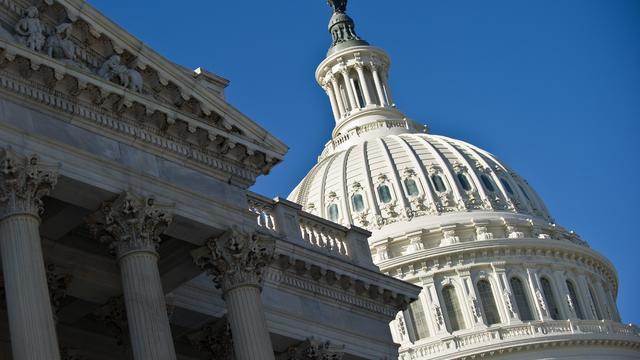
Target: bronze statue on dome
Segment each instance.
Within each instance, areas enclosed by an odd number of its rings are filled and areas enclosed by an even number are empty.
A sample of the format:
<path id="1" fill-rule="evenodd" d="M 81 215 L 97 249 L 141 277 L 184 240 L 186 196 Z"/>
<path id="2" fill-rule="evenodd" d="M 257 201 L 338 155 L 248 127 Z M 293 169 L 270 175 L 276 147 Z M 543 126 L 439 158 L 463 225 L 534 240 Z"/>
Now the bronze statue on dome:
<path id="1" fill-rule="evenodd" d="M 333 8 L 334 13 L 344 13 L 346 12 L 347 4 L 347 0 L 328 0 L 329 5 Z"/>

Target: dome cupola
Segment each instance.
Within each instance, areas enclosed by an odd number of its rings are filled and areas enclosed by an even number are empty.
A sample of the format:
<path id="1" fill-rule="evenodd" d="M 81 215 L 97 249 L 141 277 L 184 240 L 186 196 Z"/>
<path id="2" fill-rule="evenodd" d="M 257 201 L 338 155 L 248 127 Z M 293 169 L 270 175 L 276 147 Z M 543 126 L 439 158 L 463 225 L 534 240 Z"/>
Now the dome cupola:
<path id="1" fill-rule="evenodd" d="M 346 13 L 347 0 L 330 0 L 329 3 L 334 10 L 330 21 L 329 30 L 333 39 L 332 45 L 325 60 L 316 69 L 316 79 L 328 95 L 336 123 L 332 136 L 332 140 L 325 150 L 325 154 L 339 151 L 359 142 L 391 132 L 397 134 L 414 131 L 421 131 L 425 128 L 408 119 L 397 109 L 392 96 L 388 80 L 390 59 L 384 50 L 371 46 L 356 34 L 354 22 Z"/>

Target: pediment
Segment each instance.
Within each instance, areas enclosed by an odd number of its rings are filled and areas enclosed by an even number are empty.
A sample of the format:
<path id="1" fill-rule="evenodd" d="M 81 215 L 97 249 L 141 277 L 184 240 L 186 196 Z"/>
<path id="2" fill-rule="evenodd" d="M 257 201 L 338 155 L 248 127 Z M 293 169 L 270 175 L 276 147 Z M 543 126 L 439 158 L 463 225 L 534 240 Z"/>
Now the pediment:
<path id="1" fill-rule="evenodd" d="M 2 52 L 0 59 L 2 71 L 14 74 L 56 93 L 60 93 L 80 103 L 87 103 L 135 125 L 180 141 L 209 155 L 233 162 L 236 166 L 252 168 L 256 176 L 268 173 L 271 167 L 281 161 L 287 149 L 285 145 L 224 100 L 223 92 L 229 81 L 201 69 L 189 70 L 164 58 L 82 0 L 47 0 L 41 1 L 5 0 L 0 3 L 0 48 Z"/>

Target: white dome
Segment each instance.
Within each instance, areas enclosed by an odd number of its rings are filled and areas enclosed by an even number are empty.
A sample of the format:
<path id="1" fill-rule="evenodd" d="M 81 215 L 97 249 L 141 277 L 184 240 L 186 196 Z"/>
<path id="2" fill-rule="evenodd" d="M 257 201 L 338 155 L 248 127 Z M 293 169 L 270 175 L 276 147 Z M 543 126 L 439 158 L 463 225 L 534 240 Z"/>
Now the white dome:
<path id="1" fill-rule="evenodd" d="M 491 154 L 467 143 L 442 136 L 419 133 L 404 128 L 405 133 L 365 139 L 341 151 L 333 152 L 326 150 L 318 163 L 289 196 L 289 200 L 301 204 L 305 210 L 327 219 L 344 224 L 355 224 L 368 229 L 379 229 L 395 223 L 415 221 L 419 217 L 435 218 L 444 213 L 469 213 L 473 216 L 488 212 L 502 212 L 525 215 L 549 222 L 551 218 L 541 200 L 527 182 Z M 404 231 L 411 225 L 403 224 Z M 327 149 L 331 149 L 333 144 L 329 143 Z"/>
<path id="2" fill-rule="evenodd" d="M 637 355 L 637 329 L 621 325 L 615 301 L 619 283 L 613 265 L 573 233 L 555 224 L 541 199 L 528 183 L 490 153 L 462 141 L 426 133 L 425 128 L 405 117 L 396 107 L 388 83 L 389 58 L 382 49 L 355 44 L 331 52 L 316 70 L 316 79 L 327 93 L 336 123 L 332 136 L 314 167 L 287 198 L 302 205 L 305 211 L 344 225 L 357 225 L 371 230 L 369 242 L 374 262 L 382 272 L 423 287 L 420 297 L 391 324 L 394 341 L 400 344 L 400 360 L 453 359 L 498 356 L 502 359 L 562 359 L 580 357 L 595 359 L 631 358 Z M 323 238 L 322 228 L 300 228 L 311 239 Z M 599 336 L 632 346 L 609 345 L 597 340 Z M 335 33 L 334 39 L 349 32 Z"/>

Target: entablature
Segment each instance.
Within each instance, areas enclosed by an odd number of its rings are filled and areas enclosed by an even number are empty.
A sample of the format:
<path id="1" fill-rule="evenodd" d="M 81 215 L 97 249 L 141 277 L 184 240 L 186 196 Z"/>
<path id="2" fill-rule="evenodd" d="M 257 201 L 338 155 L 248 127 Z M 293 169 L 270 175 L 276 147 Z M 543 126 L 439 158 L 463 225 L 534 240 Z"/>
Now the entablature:
<path id="1" fill-rule="evenodd" d="M 591 249 L 569 243 L 565 243 L 554 240 L 548 240 L 524 238 L 516 241 L 508 239 L 498 239 L 473 243 L 462 243 L 443 248 L 424 250 L 418 251 L 412 254 L 391 259 L 378 263 L 381 269 L 385 273 L 408 281 L 450 272 L 455 272 L 462 267 L 490 267 L 498 259 L 498 266 L 511 268 L 515 266 L 521 266 L 525 263 L 533 263 L 545 266 L 561 266 L 561 270 L 575 267 L 603 278 L 612 288 L 613 294 L 617 293 L 618 287 L 618 277 L 612 264 L 600 254 Z"/>
<path id="2" fill-rule="evenodd" d="M 32 97 L 39 107 L 45 106 L 90 119 L 107 116 L 144 131 L 151 131 L 163 141 L 178 141 L 183 149 L 175 149 L 187 162 L 194 161 L 208 166 L 217 161 L 224 161 L 248 172 L 240 183 L 247 188 L 259 174 L 267 174 L 274 165 L 281 161 L 287 150 L 286 146 L 222 99 L 222 89 L 229 82 L 203 70 L 192 72 L 168 61 L 104 17 L 83 1 L 47 1 L 37 8 L 18 0 L 9 0 L 0 4 L 9 10 L 0 16 L 0 45 L 2 74 L 13 79 L 2 79 L 5 90 Z M 142 140 L 155 145 L 159 142 L 140 136 Z M 5 29 L 15 27 L 13 34 Z M 98 131 L 106 130 L 99 126 Z"/>

